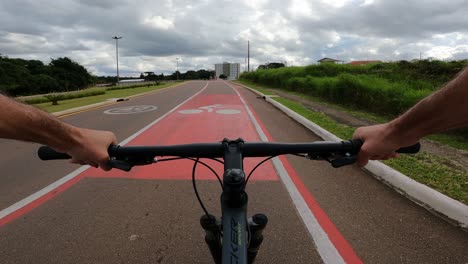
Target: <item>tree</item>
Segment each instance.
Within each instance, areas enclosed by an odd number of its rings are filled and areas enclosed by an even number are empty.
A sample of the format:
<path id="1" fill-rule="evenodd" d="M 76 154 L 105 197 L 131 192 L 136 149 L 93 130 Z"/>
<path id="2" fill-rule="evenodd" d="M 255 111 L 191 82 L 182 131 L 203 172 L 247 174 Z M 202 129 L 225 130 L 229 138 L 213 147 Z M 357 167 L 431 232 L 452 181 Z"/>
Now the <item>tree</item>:
<path id="1" fill-rule="evenodd" d="M 277 62 L 274 62 L 270 63 L 266 63 L 268 64 L 258 66 L 258 69 L 273 69 L 278 68 L 285 67 L 285 64 L 280 62 L 279 63 Z"/>
<path id="2" fill-rule="evenodd" d="M 221 79 L 227 79 L 227 76 L 223 74 L 222 74 L 218 77 Z"/>
<path id="3" fill-rule="evenodd" d="M 144 81 L 158 81 L 159 77 L 158 79 L 158 75 L 157 75 L 153 72 L 143 72 L 146 74 L 143 78 L 146 80 Z"/>
<path id="4" fill-rule="evenodd" d="M 68 58 L 62 58 L 54 59 L 47 65 L 38 60 L 26 60 L 18 58 L 11 59 L 5 56 L 0 56 L 0 90 L 12 96 L 27 95 L 41 93 L 46 93 L 58 91 L 73 90 L 83 88 L 93 83 L 97 78 L 90 75 L 84 67 Z"/>
<path id="5" fill-rule="evenodd" d="M 75 90 L 86 87 L 87 85 L 91 84 L 91 76 L 85 68 L 67 57 L 62 57 L 64 58 L 53 59 L 49 65 L 50 75 L 58 80 L 62 91 Z"/>
<path id="6" fill-rule="evenodd" d="M 45 74 L 47 71 L 47 69 L 43 62 L 38 60 L 30 60 L 26 63 L 25 67 L 32 75 L 39 74 Z"/>

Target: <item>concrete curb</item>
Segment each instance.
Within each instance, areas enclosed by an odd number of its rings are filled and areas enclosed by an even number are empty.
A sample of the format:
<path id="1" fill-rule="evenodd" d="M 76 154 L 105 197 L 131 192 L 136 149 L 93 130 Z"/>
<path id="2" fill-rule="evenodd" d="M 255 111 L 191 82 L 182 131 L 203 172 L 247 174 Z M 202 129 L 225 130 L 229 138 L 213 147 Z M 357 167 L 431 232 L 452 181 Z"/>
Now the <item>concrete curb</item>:
<path id="1" fill-rule="evenodd" d="M 177 84 L 167 87 L 153 91 L 148 92 L 129 96 L 128 97 L 112 99 L 106 100 L 108 101 L 93 104 L 79 107 L 57 112 L 51 113 L 53 115 L 57 117 L 59 117 L 83 111 L 90 110 L 97 108 L 103 107 L 109 105 L 116 104 L 118 99 L 122 99 L 126 100 L 145 95 L 154 93 L 175 87 L 184 83 L 184 82 Z"/>
<path id="2" fill-rule="evenodd" d="M 378 161 L 370 161 L 364 168 L 378 179 L 409 199 L 433 213 L 464 229 L 468 229 L 468 206 L 422 184 L 417 182 L 405 175 Z M 304 126 L 323 139 L 329 141 L 339 141 L 343 140 L 324 129 L 278 102 L 263 94 L 245 85 L 238 84 L 263 97 L 267 101 Z"/>
<path id="3" fill-rule="evenodd" d="M 117 102 L 116 100 L 115 100 L 104 101 L 106 102 L 97 103 L 93 104 L 79 107 L 65 110 L 57 112 L 51 113 L 53 115 L 57 117 L 60 117 L 65 115 L 69 115 L 74 113 L 92 109 L 102 107 L 113 104 Z"/>

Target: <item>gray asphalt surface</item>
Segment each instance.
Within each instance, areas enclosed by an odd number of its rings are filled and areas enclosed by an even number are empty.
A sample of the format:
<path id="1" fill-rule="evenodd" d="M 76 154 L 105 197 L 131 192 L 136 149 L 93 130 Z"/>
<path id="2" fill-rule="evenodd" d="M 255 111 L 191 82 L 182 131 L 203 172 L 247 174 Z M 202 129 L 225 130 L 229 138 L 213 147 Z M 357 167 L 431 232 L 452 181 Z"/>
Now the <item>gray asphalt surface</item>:
<path id="1" fill-rule="evenodd" d="M 198 223 L 202 211 L 197 202 L 189 181 L 85 178 L 58 196 L 16 220 L 0 228 L 0 263 L 211 263 L 211 257 L 203 240 L 203 232 Z M 334 169 L 327 164 L 291 157 L 287 158 L 322 208 L 364 262 L 375 263 L 468 263 L 468 234 L 439 219 L 396 193 L 356 167 Z M 249 213 L 263 212 L 269 216 L 270 223 L 265 232 L 266 239 L 257 259 L 259 263 L 322 263 L 320 258 L 282 183 L 278 181 L 249 182 Z M 150 95 L 140 97 L 118 104 L 67 117 L 63 120 L 79 126 L 114 131 L 120 141 L 125 139 L 202 89 L 207 82 L 195 81 Z M 0 167 L 3 171 L 0 180 L 0 210 L 24 198 L 76 169 L 76 165 L 61 161 L 41 162 L 36 157 L 37 144 L 0 140 L 3 152 Z M 316 136 L 250 92 L 238 87 L 241 93 L 275 140 L 286 142 L 319 140 Z M 200 181 L 199 190 L 209 209 L 218 214 L 220 188 L 216 181 Z M 103 111 L 112 108 L 131 105 L 156 105 L 158 110 L 134 115 L 104 115 Z M 221 82 L 211 82 L 204 94 L 232 93 L 232 88 Z"/>

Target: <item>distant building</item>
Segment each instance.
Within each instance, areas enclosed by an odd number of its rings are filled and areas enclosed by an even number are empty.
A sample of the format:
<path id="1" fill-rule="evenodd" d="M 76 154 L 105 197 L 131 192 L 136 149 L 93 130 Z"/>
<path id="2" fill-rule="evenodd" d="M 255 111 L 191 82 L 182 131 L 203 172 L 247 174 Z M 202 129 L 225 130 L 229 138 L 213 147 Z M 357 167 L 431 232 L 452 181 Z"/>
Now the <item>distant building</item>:
<path id="1" fill-rule="evenodd" d="M 353 61 L 347 64 L 356 65 L 362 65 L 375 63 L 379 63 L 382 61 L 378 60 L 367 60 L 363 61 Z"/>
<path id="2" fill-rule="evenodd" d="M 329 58 L 323 58 L 323 59 L 316 61 L 320 63 L 320 64 L 325 63 L 331 63 L 336 64 L 343 63 L 343 61 L 342 60 L 338 60 Z"/>
<path id="3" fill-rule="evenodd" d="M 231 63 L 225 62 L 221 64 L 215 64 L 215 69 L 216 77 L 218 77 L 223 74 L 224 75 L 230 80 L 235 80 L 239 78 L 240 70 L 240 63 Z"/>

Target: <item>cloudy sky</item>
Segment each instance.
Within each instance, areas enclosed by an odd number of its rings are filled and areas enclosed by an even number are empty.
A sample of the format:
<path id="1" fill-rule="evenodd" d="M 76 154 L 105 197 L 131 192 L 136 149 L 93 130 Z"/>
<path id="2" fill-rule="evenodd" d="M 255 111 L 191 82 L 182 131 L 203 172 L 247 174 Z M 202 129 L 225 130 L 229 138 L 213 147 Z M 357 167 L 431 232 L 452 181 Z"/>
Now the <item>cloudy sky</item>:
<path id="1" fill-rule="evenodd" d="M 0 0 L 0 54 L 13 58 L 38 59 L 48 63 L 50 59 L 66 56 L 80 63 L 95 75 L 115 75 L 115 41 L 112 36 L 123 36 L 119 41 L 119 63 L 122 76 L 138 76 L 140 72 L 151 71 L 168 74 L 176 70 L 176 58 L 179 58 L 179 70 L 183 72 L 189 70 L 214 69 L 214 64 L 226 61 L 240 63 L 243 71 L 247 54 L 247 41 L 250 40 L 251 54 L 251 64 L 255 67 L 262 63 L 283 61 L 290 65 L 310 65 L 325 56 L 346 61 L 376 59 L 385 61 L 432 57 L 445 60 L 468 58 L 468 0 L 426 0 L 422 1 L 396 0 L 246 0 L 226 1 L 202 0 L 198 1 L 170 0 Z"/>

